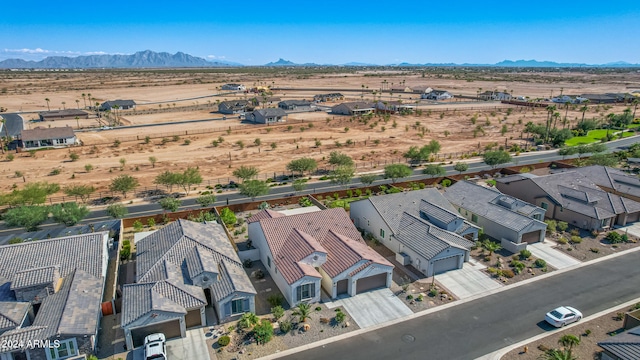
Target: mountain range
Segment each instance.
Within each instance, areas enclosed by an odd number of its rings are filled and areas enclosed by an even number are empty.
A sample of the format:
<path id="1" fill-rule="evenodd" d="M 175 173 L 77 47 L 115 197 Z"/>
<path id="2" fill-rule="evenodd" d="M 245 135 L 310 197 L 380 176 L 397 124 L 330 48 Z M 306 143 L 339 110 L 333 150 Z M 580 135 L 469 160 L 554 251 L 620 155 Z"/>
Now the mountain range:
<path id="1" fill-rule="evenodd" d="M 173 54 L 165 52 L 156 52 L 147 50 L 128 55 L 93 55 L 72 57 L 52 56 L 39 61 L 29 61 L 21 59 L 9 59 L 0 61 L 0 69 L 88 69 L 111 68 L 182 68 L 205 67 L 240 67 L 245 65 L 239 63 L 223 61 L 210 61 L 181 52 Z M 308 67 L 325 66 L 371 67 L 380 66 L 403 67 L 521 67 L 558 68 L 593 67 L 614 67 L 618 68 L 633 67 L 640 67 L 640 64 L 633 64 L 621 61 L 602 64 L 568 63 L 561 63 L 550 61 L 524 60 L 506 60 L 493 64 L 479 64 L 433 63 L 415 64 L 406 62 L 395 64 L 376 64 L 353 62 L 337 65 L 308 63 L 300 64 L 281 58 L 276 61 L 262 65 L 269 67 L 287 67 L 304 66 Z"/>

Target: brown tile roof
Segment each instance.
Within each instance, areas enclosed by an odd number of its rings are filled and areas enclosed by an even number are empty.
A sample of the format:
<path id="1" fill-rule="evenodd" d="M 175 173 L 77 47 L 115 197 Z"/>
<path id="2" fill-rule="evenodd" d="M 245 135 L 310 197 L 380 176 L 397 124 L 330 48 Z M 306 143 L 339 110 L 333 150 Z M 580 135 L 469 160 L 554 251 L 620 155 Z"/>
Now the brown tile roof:
<path id="1" fill-rule="evenodd" d="M 74 137 L 74 132 L 72 128 L 68 126 L 64 127 L 53 127 L 51 128 L 37 127 L 33 129 L 28 129 L 22 130 L 21 135 L 21 139 L 24 141 L 28 141 L 43 140 L 52 139 L 69 138 Z"/>
<path id="2" fill-rule="evenodd" d="M 266 219 L 280 217 L 284 217 L 285 215 L 279 212 L 267 209 L 268 210 L 263 210 L 253 215 L 249 218 L 247 220 L 248 223 L 250 223 L 262 220 L 262 219 Z"/>
<path id="3" fill-rule="evenodd" d="M 304 276 L 322 277 L 311 265 L 300 263 L 303 259 L 316 252 L 327 253 L 327 261 L 321 266 L 329 276 L 334 277 L 362 261 L 371 262 L 389 266 L 394 266 L 366 245 L 360 234 L 351 221 L 347 213 L 342 209 L 338 208 L 283 217 L 263 217 L 259 222 L 279 271 L 290 285 Z"/>

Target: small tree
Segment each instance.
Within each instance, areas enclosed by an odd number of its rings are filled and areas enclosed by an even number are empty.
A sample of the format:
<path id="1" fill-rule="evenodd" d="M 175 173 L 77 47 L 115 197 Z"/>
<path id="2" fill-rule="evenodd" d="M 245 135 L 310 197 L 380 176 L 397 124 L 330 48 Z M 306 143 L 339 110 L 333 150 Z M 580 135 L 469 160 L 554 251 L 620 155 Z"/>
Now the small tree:
<path id="1" fill-rule="evenodd" d="M 95 187 L 88 185 L 74 185 L 65 187 L 63 191 L 64 191 L 66 195 L 80 197 L 82 202 L 86 202 L 92 193 L 95 192 Z"/>
<path id="2" fill-rule="evenodd" d="M 305 190 L 307 186 L 306 181 L 305 179 L 298 179 L 293 182 L 292 186 L 295 192 L 297 193 L 301 192 Z"/>
<path id="3" fill-rule="evenodd" d="M 345 154 L 338 151 L 333 151 L 330 153 L 329 160 L 329 164 L 334 165 L 341 166 L 339 165 L 353 166 L 354 162 L 352 158 L 349 156 Z"/>
<path id="4" fill-rule="evenodd" d="M 182 174 L 180 178 L 180 184 L 188 195 L 192 185 L 200 184 L 203 180 L 198 168 L 188 167 Z"/>
<path id="5" fill-rule="evenodd" d="M 271 149 L 274 150 L 277 148 L 277 144 L 276 142 L 272 142 L 270 145 Z"/>
<path id="6" fill-rule="evenodd" d="M 84 168 L 87 173 L 91 172 L 93 169 L 93 165 L 89 164 L 85 164 Z"/>
<path id="7" fill-rule="evenodd" d="M 121 165 L 121 169 L 122 171 L 125 167 L 126 163 L 127 162 L 125 158 L 120 158 L 119 161 Z"/>
<path id="8" fill-rule="evenodd" d="M 128 214 L 128 210 L 124 205 L 120 204 L 112 204 L 107 207 L 106 211 L 108 215 L 116 219 L 122 218 Z"/>
<path id="9" fill-rule="evenodd" d="M 28 231 L 36 231 L 39 225 L 47 220 L 49 213 L 49 209 L 47 206 L 31 205 L 8 209 L 3 218 L 7 225 L 24 227 Z"/>
<path id="10" fill-rule="evenodd" d="M 71 152 L 69 155 L 71 161 L 73 162 L 77 161 L 80 157 L 76 152 Z"/>
<path id="11" fill-rule="evenodd" d="M 365 175 L 361 175 L 359 181 L 363 184 L 369 186 L 377 179 L 377 175 L 373 174 L 363 174 Z"/>
<path id="12" fill-rule="evenodd" d="M 246 196 L 250 198 L 254 201 L 256 197 L 268 194 L 270 189 L 269 185 L 266 182 L 258 180 L 249 180 L 239 185 L 239 193 Z"/>
<path id="13" fill-rule="evenodd" d="M 237 219 L 234 213 L 228 208 L 223 208 L 220 212 L 220 216 L 222 221 L 228 228 L 234 225 L 237 221 Z"/>
<path id="14" fill-rule="evenodd" d="M 109 189 L 114 192 L 121 192 L 126 199 L 126 193 L 136 188 L 139 184 L 137 179 L 129 175 L 120 175 L 112 180 Z"/>
<path id="15" fill-rule="evenodd" d="M 150 156 L 148 159 L 148 160 L 151 164 L 153 169 L 154 167 L 155 169 L 155 165 L 157 161 L 157 158 L 154 156 Z"/>
<path id="16" fill-rule="evenodd" d="M 250 179 L 255 178 L 258 174 L 259 172 L 257 168 L 253 166 L 241 166 L 241 167 L 234 170 L 232 175 L 243 180 L 243 182 Z"/>
<path id="17" fill-rule="evenodd" d="M 181 204 L 181 200 L 171 197 L 164 197 L 166 198 L 162 198 L 159 202 L 160 206 L 166 211 L 173 212 L 177 211 Z"/>
<path id="18" fill-rule="evenodd" d="M 461 162 L 455 163 L 454 170 L 459 172 L 459 174 L 468 170 L 469 166 L 467 163 Z"/>
<path id="19" fill-rule="evenodd" d="M 344 187 L 350 184 L 355 174 L 355 168 L 350 165 L 339 165 L 332 173 L 332 177 L 331 182 L 337 184 Z"/>
<path id="20" fill-rule="evenodd" d="M 315 159 L 309 158 L 304 157 L 302 158 L 296 159 L 289 162 L 286 166 L 287 170 L 294 172 L 300 172 L 300 175 L 303 176 L 305 172 L 309 172 L 314 171 L 317 167 L 317 163 Z"/>
<path id="21" fill-rule="evenodd" d="M 489 251 L 489 255 L 490 257 L 493 253 L 502 249 L 501 245 L 488 239 L 487 239 L 482 243 L 482 247 Z"/>
<path id="22" fill-rule="evenodd" d="M 431 177 L 440 176 L 446 175 L 446 170 L 442 166 L 434 164 L 428 164 L 423 171 L 423 174 L 430 175 Z"/>
<path id="23" fill-rule="evenodd" d="M 257 324 L 254 328 L 255 337 L 258 344 L 265 344 L 269 342 L 272 338 L 274 332 L 272 322 L 267 319 L 262 319 L 259 324 Z"/>
<path id="24" fill-rule="evenodd" d="M 384 170 L 384 174 L 386 178 L 391 178 L 393 183 L 396 183 L 398 179 L 410 176 L 413 173 L 410 167 L 404 164 L 392 164 L 386 166 Z"/>
<path id="25" fill-rule="evenodd" d="M 90 213 L 86 206 L 78 206 L 78 204 L 74 202 L 70 202 L 68 203 L 60 204 L 56 204 L 51 207 L 51 213 L 55 222 L 68 226 L 72 226 L 80 222 L 86 216 Z"/>
<path id="26" fill-rule="evenodd" d="M 509 153 L 505 151 L 487 151 L 483 157 L 485 163 L 493 168 L 501 164 L 507 163 L 511 161 L 511 157 Z"/>
<path id="27" fill-rule="evenodd" d="M 202 195 L 197 198 L 196 201 L 199 205 L 203 207 L 207 207 L 211 206 L 215 203 L 216 199 L 216 196 L 212 194 L 208 194 L 206 195 Z"/>
<path id="28" fill-rule="evenodd" d="M 238 326 L 243 329 L 247 329 L 252 327 L 257 324 L 260 320 L 257 315 L 251 312 L 247 312 L 243 314 L 238 322 Z"/>

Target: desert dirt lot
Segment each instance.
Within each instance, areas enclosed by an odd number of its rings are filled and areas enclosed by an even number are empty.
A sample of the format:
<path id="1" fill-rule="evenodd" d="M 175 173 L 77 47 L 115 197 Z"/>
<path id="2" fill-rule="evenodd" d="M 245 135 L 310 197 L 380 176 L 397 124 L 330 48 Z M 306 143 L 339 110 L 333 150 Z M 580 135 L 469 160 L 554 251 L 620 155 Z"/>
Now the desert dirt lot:
<path id="1" fill-rule="evenodd" d="M 123 173 L 135 176 L 143 186 L 152 185 L 156 175 L 167 170 L 173 171 L 198 166 L 205 180 L 228 177 L 234 169 L 242 165 L 256 166 L 264 175 L 283 171 L 291 159 L 307 156 L 315 158 L 322 168 L 330 151 L 337 150 L 347 153 L 359 163 L 373 164 L 386 161 L 398 161 L 410 146 L 421 146 L 434 139 L 441 143 L 443 161 L 454 161 L 462 154 L 484 149 L 488 144 L 526 146 L 522 133 L 526 122 L 543 123 L 548 115 L 543 109 L 524 108 L 464 99 L 455 99 L 442 104 L 420 103 L 421 115 L 392 115 L 386 120 L 380 115 L 369 120 L 333 115 L 322 112 L 290 114 L 286 123 L 266 127 L 243 123 L 237 119 L 182 122 L 222 117 L 214 111 L 216 100 L 243 99 L 253 94 L 230 94 L 215 96 L 223 83 L 238 82 L 248 86 L 270 86 L 287 90 L 274 90 L 272 96 L 288 99 L 311 99 L 314 94 L 344 90 L 345 101 L 372 100 L 371 90 L 379 90 L 385 80 L 387 87 L 425 85 L 472 97 L 484 90 L 512 91 L 514 96 L 547 97 L 554 93 L 576 94 L 598 92 L 625 92 L 632 88 L 640 88 L 640 74 L 615 72 L 603 74 L 588 72 L 502 72 L 408 71 L 359 71 L 263 70 L 218 70 L 41 72 L 0 72 L 4 88 L 0 95 L 0 104 L 12 111 L 42 111 L 47 109 L 74 108 L 116 99 L 133 99 L 139 104 L 135 116 L 122 109 L 119 116 L 123 125 L 157 124 L 156 126 L 77 133 L 84 146 L 65 149 L 38 151 L 33 158 L 29 153 L 16 154 L 15 160 L 2 162 L 0 192 L 10 191 L 13 185 L 21 186 L 23 182 L 48 181 L 66 185 L 91 183 L 99 190 L 106 190 L 112 178 Z M 95 118 L 38 123 L 27 122 L 27 127 L 49 126 L 96 127 Z M 406 103 L 415 103 L 419 95 L 408 93 L 382 93 L 382 100 L 401 100 Z M 608 112 L 622 112 L 624 106 L 619 105 L 610 109 L 593 105 L 585 116 L 602 118 Z M 577 107 L 562 107 L 557 110 L 573 124 L 583 115 Z M 80 154 L 79 160 L 72 162 L 69 157 L 70 152 Z M 221 137 L 223 142 L 214 148 L 211 142 Z M 154 168 L 148 159 L 152 156 L 158 160 Z M 87 164 L 94 166 L 91 172 L 84 171 Z M 53 169 L 60 169 L 59 175 L 50 175 Z M 25 114 L 26 121 L 38 114 Z M 152 138 L 148 144 L 143 141 L 146 136 Z M 16 177 L 16 170 L 25 175 Z M 122 168 L 120 159 L 126 159 Z"/>

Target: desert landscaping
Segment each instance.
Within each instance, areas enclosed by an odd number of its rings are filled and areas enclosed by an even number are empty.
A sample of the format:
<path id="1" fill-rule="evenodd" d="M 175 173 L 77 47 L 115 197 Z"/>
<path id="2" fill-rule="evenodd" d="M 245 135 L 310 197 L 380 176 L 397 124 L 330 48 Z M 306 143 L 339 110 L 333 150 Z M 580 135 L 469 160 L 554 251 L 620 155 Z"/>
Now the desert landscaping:
<path id="1" fill-rule="evenodd" d="M 287 163 L 294 158 L 311 157 L 317 160 L 320 168 L 327 166 L 325 158 L 329 152 L 337 149 L 350 155 L 360 167 L 381 168 L 386 163 L 403 161 L 402 155 L 411 146 L 422 146 L 435 138 L 442 146 L 437 161 L 450 162 L 491 147 L 504 146 L 523 151 L 532 148 L 523 129 L 527 122 L 544 123 L 547 116 L 546 110 L 475 100 L 479 92 L 493 89 L 535 99 L 563 92 L 567 94 L 621 92 L 640 87 L 640 74 L 633 72 L 528 72 L 470 71 L 440 69 L 424 70 L 284 69 L 257 69 L 253 71 L 240 68 L 210 70 L 3 72 L 0 103 L 9 112 L 24 111 L 25 128 L 69 126 L 84 130 L 76 133 L 83 146 L 15 154 L 14 161 L 4 161 L 0 175 L 5 179 L 0 189 L 4 193 L 26 182 L 45 181 L 66 185 L 92 183 L 98 191 L 105 191 L 113 177 L 125 173 L 136 177 L 142 186 L 152 186 L 154 178 L 163 171 L 198 167 L 204 179 L 217 182 L 230 177 L 233 170 L 241 166 L 256 166 L 265 178 L 274 173 L 284 172 Z M 408 115 L 385 114 L 357 117 L 330 114 L 324 111 L 294 113 L 289 115 L 287 121 L 269 126 L 252 124 L 232 116 L 223 121 L 215 106 L 219 101 L 256 97 L 251 93 L 225 93 L 219 97 L 221 84 L 237 81 L 248 86 L 271 86 L 270 95 L 284 99 L 312 99 L 315 94 L 342 91 L 346 101 L 398 100 L 408 104 L 418 104 L 419 111 Z M 120 110 L 117 115 L 122 128 L 96 132 L 99 125 L 93 111 L 89 119 L 33 122 L 39 112 L 49 109 L 80 108 L 113 99 L 133 99 L 139 106 L 134 110 Z M 384 85 L 388 87 L 424 85 L 453 92 L 457 98 L 437 103 L 419 99 L 419 94 L 378 92 Z M 586 118 L 603 118 L 607 112 L 621 113 L 626 105 L 591 105 Z M 559 111 L 568 118 L 568 126 L 583 116 L 578 105 L 558 105 Z M 127 128 L 127 125 L 156 124 L 156 126 Z M 329 107 L 340 102 L 318 104 Z M 148 157 L 157 158 L 152 166 Z"/>

